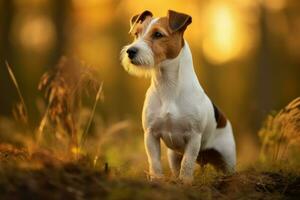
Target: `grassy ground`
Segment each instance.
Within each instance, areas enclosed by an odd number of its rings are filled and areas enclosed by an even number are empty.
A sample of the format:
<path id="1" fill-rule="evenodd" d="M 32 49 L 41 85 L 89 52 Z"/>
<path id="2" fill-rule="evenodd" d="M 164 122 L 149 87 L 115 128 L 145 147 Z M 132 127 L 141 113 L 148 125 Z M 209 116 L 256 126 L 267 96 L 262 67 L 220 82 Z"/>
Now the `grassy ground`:
<path id="1" fill-rule="evenodd" d="M 123 178 L 122 174 L 104 165 L 95 167 L 92 162 L 88 157 L 83 157 L 75 161 L 64 161 L 51 156 L 51 152 L 41 151 L 29 154 L 25 149 L 18 148 L 11 145 L 0 144 L 0 199 L 60 199 L 64 198 L 69 199 L 165 199 L 236 199 L 298 199 L 300 195 L 300 175 L 296 173 L 272 170 L 273 172 L 254 169 L 250 169 L 236 173 L 232 175 L 219 175 L 209 178 L 209 180 L 203 181 L 205 175 L 197 173 L 194 185 L 190 186 L 184 186 L 171 180 L 167 180 L 159 183 L 152 183 L 146 180 L 146 177 L 139 177 Z"/>

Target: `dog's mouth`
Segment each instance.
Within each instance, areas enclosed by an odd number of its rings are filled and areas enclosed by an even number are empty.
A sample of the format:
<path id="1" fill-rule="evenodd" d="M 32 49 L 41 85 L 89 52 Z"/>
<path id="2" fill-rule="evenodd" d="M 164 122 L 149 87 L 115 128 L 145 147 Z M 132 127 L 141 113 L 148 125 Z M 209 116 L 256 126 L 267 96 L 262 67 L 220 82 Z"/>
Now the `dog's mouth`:
<path id="1" fill-rule="evenodd" d="M 146 65 L 137 60 L 133 59 L 129 61 L 131 62 L 130 63 L 137 66 L 141 66 Z"/>
<path id="2" fill-rule="evenodd" d="M 132 60 L 131 58 L 130 63 L 135 65 L 139 65 L 140 63 L 133 59 Z"/>
<path id="3" fill-rule="evenodd" d="M 137 58 L 131 59 L 129 59 L 130 63 L 133 65 L 140 67 L 150 67 L 150 63 L 147 62 L 141 59 L 140 60 L 138 56 Z"/>

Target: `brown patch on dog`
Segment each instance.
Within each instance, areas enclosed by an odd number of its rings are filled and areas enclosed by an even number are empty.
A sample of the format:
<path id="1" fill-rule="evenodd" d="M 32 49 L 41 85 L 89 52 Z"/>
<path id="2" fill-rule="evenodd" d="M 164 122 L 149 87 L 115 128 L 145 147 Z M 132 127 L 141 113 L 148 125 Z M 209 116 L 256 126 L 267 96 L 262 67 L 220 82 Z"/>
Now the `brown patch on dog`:
<path id="1" fill-rule="evenodd" d="M 162 62 L 164 60 L 168 59 L 172 59 L 178 56 L 179 53 L 184 44 L 183 39 L 183 32 L 174 32 L 173 34 L 169 26 L 169 22 L 167 17 L 162 17 L 155 23 L 144 37 L 145 41 L 152 50 L 154 54 L 155 62 L 155 64 Z M 154 38 L 154 36 L 155 32 L 159 32 L 163 34 L 163 37 L 159 38 Z"/>
<path id="2" fill-rule="evenodd" d="M 205 164 L 210 164 L 214 166 L 217 170 L 222 170 L 220 171 L 226 172 L 227 170 L 227 166 L 222 155 L 216 150 L 214 149 L 206 149 L 204 150 L 199 152 L 197 159 L 197 163 L 201 165 L 202 166 L 207 165 Z"/>
<path id="3" fill-rule="evenodd" d="M 168 13 L 169 22 L 169 26 L 170 26 L 173 32 L 178 31 L 184 31 L 188 25 L 192 23 L 192 17 L 186 14 L 177 12 L 172 10 L 169 10 Z"/>
<path id="4" fill-rule="evenodd" d="M 224 128 L 226 126 L 227 122 L 227 120 L 225 116 L 218 108 L 215 104 L 213 104 L 214 112 L 215 119 L 217 124 L 217 128 Z"/>
<path id="5" fill-rule="evenodd" d="M 152 18 L 153 14 L 150 11 L 146 10 L 144 11 L 140 14 L 133 16 L 130 21 L 130 27 L 131 25 L 129 33 L 131 33 L 135 26 L 135 25 L 140 24 L 141 24 L 148 18 Z"/>
<path id="6" fill-rule="evenodd" d="M 152 20 L 152 16 L 146 16 L 143 21 L 139 22 L 140 23 L 136 23 L 131 27 L 130 34 L 133 34 L 131 35 L 135 36 L 135 40 L 139 34 L 140 35 L 145 32 L 148 26 Z"/>

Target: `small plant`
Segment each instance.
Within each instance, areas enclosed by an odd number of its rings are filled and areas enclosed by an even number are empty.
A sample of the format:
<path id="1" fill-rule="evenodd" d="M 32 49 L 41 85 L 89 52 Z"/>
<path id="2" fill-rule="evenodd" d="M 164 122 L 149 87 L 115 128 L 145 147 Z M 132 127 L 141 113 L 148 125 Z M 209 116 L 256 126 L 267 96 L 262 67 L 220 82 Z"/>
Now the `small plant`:
<path id="1" fill-rule="evenodd" d="M 69 148 L 73 153 L 77 154 L 79 150 L 79 140 L 87 132 L 92 120 L 95 110 L 97 102 L 99 101 L 102 90 L 102 86 L 93 75 L 95 74 L 91 68 L 78 61 L 75 59 L 67 59 L 66 57 L 62 57 L 57 66 L 52 70 L 46 73 L 42 76 L 38 87 L 40 91 L 43 90 L 48 104 L 45 114 L 40 124 L 38 131 L 38 141 L 40 141 L 46 124 L 50 123 L 54 126 L 54 130 L 59 134 L 67 133 L 70 137 Z M 88 124 L 84 131 L 80 132 L 79 127 L 78 116 L 82 104 L 83 94 L 84 92 L 88 93 L 90 89 L 97 90 L 98 87 L 96 98 Z"/>
<path id="2" fill-rule="evenodd" d="M 278 112 L 277 114 L 273 115 L 269 115 L 266 120 L 263 127 L 259 132 L 259 136 L 262 144 L 261 151 L 261 158 L 263 162 L 268 160 L 275 161 L 286 159 L 284 160 L 289 159 L 291 162 L 291 156 L 293 149 L 299 152 L 300 144 L 300 96 L 290 103 L 283 109 Z"/>

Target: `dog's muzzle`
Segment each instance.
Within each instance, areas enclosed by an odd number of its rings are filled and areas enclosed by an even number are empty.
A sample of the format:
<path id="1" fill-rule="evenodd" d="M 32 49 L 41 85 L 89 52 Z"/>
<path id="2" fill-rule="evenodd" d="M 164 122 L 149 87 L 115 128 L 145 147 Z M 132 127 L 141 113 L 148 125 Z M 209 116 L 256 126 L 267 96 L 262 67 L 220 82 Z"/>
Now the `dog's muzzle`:
<path id="1" fill-rule="evenodd" d="M 129 45 L 126 45 L 121 51 L 121 56 L 122 64 L 126 70 L 133 74 L 140 74 L 142 75 L 147 74 L 149 73 L 144 70 L 152 69 L 155 65 L 154 58 L 152 50 L 144 40 L 140 39 Z"/>

